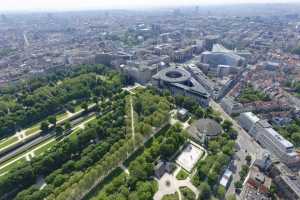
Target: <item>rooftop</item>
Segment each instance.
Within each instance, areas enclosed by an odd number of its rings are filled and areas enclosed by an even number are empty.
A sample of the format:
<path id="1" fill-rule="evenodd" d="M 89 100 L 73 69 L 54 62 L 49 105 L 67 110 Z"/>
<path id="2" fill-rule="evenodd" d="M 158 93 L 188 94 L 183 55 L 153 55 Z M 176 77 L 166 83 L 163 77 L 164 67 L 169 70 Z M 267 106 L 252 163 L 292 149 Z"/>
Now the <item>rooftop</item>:
<path id="1" fill-rule="evenodd" d="M 294 147 L 293 144 L 284 138 L 276 131 L 272 128 L 266 128 L 266 131 L 272 135 L 274 139 L 275 138 L 278 141 L 286 148 L 292 148 Z"/>
<path id="2" fill-rule="evenodd" d="M 191 172 L 191 171 L 195 165 L 202 155 L 203 153 L 203 151 L 194 145 L 190 143 L 181 153 L 177 158 L 176 161 L 177 165 L 178 164 L 183 168 L 189 172 Z"/>
<path id="3" fill-rule="evenodd" d="M 260 120 L 254 113 L 250 112 L 246 112 L 241 114 L 244 115 L 254 123 L 258 122 Z"/>

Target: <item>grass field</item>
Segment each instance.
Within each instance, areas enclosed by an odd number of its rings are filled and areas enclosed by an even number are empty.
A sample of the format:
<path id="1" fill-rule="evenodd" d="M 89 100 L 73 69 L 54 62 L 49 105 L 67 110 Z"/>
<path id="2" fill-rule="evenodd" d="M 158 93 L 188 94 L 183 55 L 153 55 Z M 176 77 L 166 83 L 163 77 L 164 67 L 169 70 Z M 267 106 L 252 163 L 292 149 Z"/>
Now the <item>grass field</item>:
<path id="1" fill-rule="evenodd" d="M 61 113 L 57 115 L 56 116 L 57 121 L 59 121 L 66 118 L 68 115 L 68 114 L 66 111 L 65 113 Z"/>
<path id="2" fill-rule="evenodd" d="M 82 105 L 79 105 L 75 106 L 75 110 L 74 108 L 75 112 L 81 111 L 80 110 L 82 109 L 81 106 Z"/>
<path id="3" fill-rule="evenodd" d="M 53 146 L 56 142 L 55 138 L 54 140 L 50 141 L 52 142 L 46 141 L 48 142 L 49 142 L 49 143 L 45 145 L 40 148 L 37 148 L 35 151 L 34 149 L 34 154 L 37 156 L 43 155 L 42 154 Z M 45 144 L 44 142 L 43 144 Z"/>
<path id="4" fill-rule="evenodd" d="M 38 131 L 39 129 L 40 131 L 40 123 L 37 124 L 26 130 L 25 135 L 27 136 L 32 134 Z M 68 115 L 68 113 L 61 113 L 57 115 L 56 114 L 57 121 L 59 121 L 67 117 Z"/>
<path id="5" fill-rule="evenodd" d="M 56 140 L 54 140 L 47 144 L 46 143 L 50 141 L 48 140 L 43 142 L 37 146 L 31 148 L 21 154 L 16 156 L 12 158 L 11 158 L 0 165 L 0 167 L 16 159 L 20 158 L 20 159 L 8 165 L 1 169 L 0 170 L 0 174 L 4 173 L 5 172 L 10 170 L 13 166 L 17 165 L 19 161 L 24 160 L 26 161 L 25 156 L 28 152 L 33 151 L 36 156 L 40 155 L 49 148 L 56 143 Z M 44 145 L 45 144 L 47 145 Z"/>
<path id="6" fill-rule="evenodd" d="M 38 131 L 39 129 L 40 131 L 40 123 L 37 124 L 33 126 L 27 130 L 25 132 L 26 137 L 27 136 L 32 134 Z"/>
<path id="7" fill-rule="evenodd" d="M 10 164 L 10 165 L 5 166 L 4 168 L 0 169 L 0 175 L 11 170 L 16 164 L 21 164 L 22 162 L 26 162 L 26 158 L 24 157 L 15 162 Z"/>
<path id="8" fill-rule="evenodd" d="M 10 137 L 0 142 L 0 149 L 1 149 L 17 141 L 18 141 L 18 140 L 17 136 L 13 136 L 11 137 Z"/>
<path id="9" fill-rule="evenodd" d="M 180 180 L 184 180 L 189 176 L 188 172 L 187 172 L 183 169 L 182 168 L 176 176 L 176 179 Z"/>
<path id="10" fill-rule="evenodd" d="M 0 170 L 0 175 L 8 171 L 21 160 L 25 160 L 26 162 L 25 156 L 28 152 L 33 151 L 36 157 L 41 155 L 50 148 L 54 145 L 61 140 L 55 139 L 51 139 L 46 141 L 45 141 L 40 144 L 37 146 L 31 148 L 21 154 L 18 155 L 6 161 L 0 165 L 0 167 L 16 159 L 21 158 L 15 162 L 13 162 L 10 164 L 1 169 Z M 14 136 L 10 138 L 0 142 L 0 148 L 1 146 L 5 147 L 5 146 L 14 142 L 18 140 L 17 136 Z M 29 135 L 39 130 L 40 125 L 38 124 L 28 129 L 24 134 Z M 65 137 L 67 137 L 71 139 L 71 140 L 75 140 L 77 137 L 77 132 L 82 129 L 76 128 L 72 133 Z M 67 113 L 64 113 L 59 116 L 63 117 L 67 116 Z M 96 119 L 96 118 L 87 123 L 88 124 L 93 123 Z M 85 120 L 86 121 L 90 119 L 95 116 L 93 116 Z"/>
<path id="11" fill-rule="evenodd" d="M 177 192 L 174 194 L 170 194 L 163 196 L 162 200 L 179 200 L 179 196 Z"/>

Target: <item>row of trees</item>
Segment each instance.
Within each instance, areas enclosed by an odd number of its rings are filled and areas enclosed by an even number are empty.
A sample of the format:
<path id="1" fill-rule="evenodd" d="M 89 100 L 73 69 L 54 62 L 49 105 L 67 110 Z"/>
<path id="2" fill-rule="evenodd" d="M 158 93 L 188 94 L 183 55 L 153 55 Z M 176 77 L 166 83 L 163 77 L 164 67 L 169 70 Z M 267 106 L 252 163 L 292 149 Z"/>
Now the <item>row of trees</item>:
<path id="1" fill-rule="evenodd" d="M 105 176 L 121 162 L 126 159 L 128 154 L 133 151 L 133 142 L 131 138 L 125 138 L 125 103 L 126 93 L 123 92 L 118 95 L 113 95 L 110 101 L 104 101 L 99 105 L 101 109 L 98 109 L 100 113 L 108 113 L 99 118 L 96 123 L 91 125 L 90 128 L 95 128 L 96 135 L 96 139 L 103 141 L 94 146 L 83 149 L 82 153 L 78 157 L 77 159 L 73 158 L 72 161 L 68 161 L 55 171 L 51 173 L 45 178 L 47 185 L 43 190 L 39 190 L 33 186 L 19 194 L 17 198 L 22 199 L 26 198 L 33 199 L 42 199 L 45 197 L 50 197 L 54 199 L 77 199 L 92 187 L 97 181 L 101 181 Z M 86 141 L 85 138 L 79 138 L 80 133 L 77 138 L 81 141 L 82 140 Z M 89 139 L 89 141 L 94 141 L 95 139 Z M 143 139 L 138 143 L 142 144 Z M 107 143 L 102 144 L 105 140 Z M 71 193 L 75 195 L 70 195 Z"/>
<path id="2" fill-rule="evenodd" d="M 240 180 L 236 181 L 234 184 L 235 188 L 237 189 L 235 190 L 241 190 L 243 186 L 243 183 L 249 171 L 249 169 L 251 162 L 252 159 L 250 155 L 247 155 L 245 159 L 247 162 L 247 164 L 246 165 L 242 165 L 241 170 L 239 173 L 240 177 Z"/>
<path id="3" fill-rule="evenodd" d="M 229 163 L 232 155 L 233 154 L 234 142 L 226 140 L 228 141 L 222 142 L 223 144 L 219 143 L 221 142 L 212 141 L 208 143 L 210 152 L 206 159 L 198 162 L 197 165 L 197 172 L 193 178 L 193 183 L 201 188 L 201 192 L 200 199 L 209 199 L 212 194 L 216 195 L 220 199 L 224 198 L 225 190 L 222 186 L 218 186 L 218 182 L 222 174 Z M 216 150 L 210 151 L 215 148 L 219 148 Z M 222 146 L 225 142 L 226 147 Z M 215 143 L 217 146 L 211 145 Z M 222 137 L 222 140 L 225 139 L 224 137 Z"/>
<path id="4" fill-rule="evenodd" d="M 113 179 L 113 181 L 104 187 L 94 199 L 101 200 L 129 200 L 133 199 L 140 200 L 152 200 L 154 195 L 157 190 L 157 186 L 155 181 L 151 178 L 154 174 L 154 164 L 157 159 L 164 156 L 163 152 L 164 152 L 166 144 L 178 147 L 176 149 L 172 149 L 172 154 L 174 154 L 180 145 L 184 144 L 184 136 L 179 132 L 182 131 L 172 127 L 171 128 L 153 141 L 143 152 L 143 153 L 130 163 L 129 168 L 129 175 L 122 174 L 119 176 Z"/>
<path id="5" fill-rule="evenodd" d="M 77 133 L 77 138 L 70 140 L 74 145 L 79 146 L 83 150 L 72 153 L 71 159 L 64 163 L 54 171 L 52 172 L 45 178 L 47 185 L 43 190 L 40 190 L 34 186 L 18 194 L 17 199 L 42 199 L 48 196 L 53 193 L 58 194 L 61 189 L 64 188 L 66 182 L 72 180 L 73 174 L 77 174 L 82 171 L 86 170 L 100 160 L 110 149 L 112 145 L 124 137 L 124 118 L 122 118 L 123 121 L 121 125 L 116 121 L 114 121 L 119 115 L 124 116 L 124 100 L 120 97 L 124 95 L 122 94 L 116 95 L 114 100 L 100 105 L 102 105 L 103 111 L 107 107 L 114 107 L 114 109 L 100 117 L 93 123 L 89 124 L 87 128 Z M 96 139 L 101 141 L 99 143 L 95 143 Z M 58 149 L 51 149 L 51 153 L 52 152 Z"/>
<path id="6" fill-rule="evenodd" d="M 84 154 L 80 154 L 90 145 L 93 145 L 96 140 L 107 138 L 107 142 L 111 144 L 124 136 L 123 124 L 124 109 L 125 103 L 123 97 L 125 93 L 121 93 L 118 95 L 114 95 L 111 101 L 102 104 L 100 110 L 105 110 L 109 107 L 115 109 L 101 117 L 97 121 L 97 123 L 88 127 L 83 131 L 78 131 L 76 139 L 66 139 L 51 148 L 51 151 L 47 152 L 41 157 L 34 158 L 32 161 L 18 166 L 0 179 L 0 196 L 5 199 L 8 194 L 12 196 L 33 184 L 38 176 L 47 176 L 55 170 L 61 168 L 63 164 L 70 160 L 77 161 L 82 158 Z M 85 163 L 86 162 L 82 161 L 78 163 L 76 169 L 81 170 Z M 96 158 L 93 153 L 90 158 L 86 158 L 86 160 L 92 160 Z M 114 119 L 120 119 L 115 121 Z"/>
<path id="7" fill-rule="evenodd" d="M 64 79 L 55 84 L 51 83 L 33 90 L 25 91 L 12 95 L 7 95 L 0 98 L 0 137 L 3 137 L 9 134 L 14 133 L 17 129 L 22 128 L 46 118 L 46 117 L 64 109 L 67 104 L 75 100 L 85 100 L 91 98 L 91 96 L 107 96 L 112 94 L 121 88 L 122 84 L 122 80 L 118 74 L 112 72 L 105 74 L 113 81 L 105 81 L 99 78 L 96 73 L 84 73 L 74 77 Z M 97 73 L 98 70 L 94 69 Z"/>

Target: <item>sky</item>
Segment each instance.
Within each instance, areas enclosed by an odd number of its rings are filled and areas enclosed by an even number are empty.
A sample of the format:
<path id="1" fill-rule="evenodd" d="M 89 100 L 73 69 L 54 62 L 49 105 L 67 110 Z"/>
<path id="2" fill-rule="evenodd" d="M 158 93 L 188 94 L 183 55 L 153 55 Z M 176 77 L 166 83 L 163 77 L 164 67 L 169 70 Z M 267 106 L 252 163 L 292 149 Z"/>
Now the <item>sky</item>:
<path id="1" fill-rule="evenodd" d="M 300 0 L 0 0 L 0 11 L 53 11 L 76 10 L 101 9 L 129 9 L 148 8 L 152 8 L 174 6 L 202 5 L 229 4 L 254 3 L 300 3 Z"/>

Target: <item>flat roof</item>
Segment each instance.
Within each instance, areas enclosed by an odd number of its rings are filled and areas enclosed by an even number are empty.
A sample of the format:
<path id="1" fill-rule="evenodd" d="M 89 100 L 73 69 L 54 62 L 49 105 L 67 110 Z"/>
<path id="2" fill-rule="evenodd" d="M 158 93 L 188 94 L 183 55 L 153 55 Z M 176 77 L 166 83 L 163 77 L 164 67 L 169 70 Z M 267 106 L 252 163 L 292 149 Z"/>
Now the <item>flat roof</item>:
<path id="1" fill-rule="evenodd" d="M 193 168 L 202 155 L 203 153 L 203 151 L 194 145 L 190 143 L 184 148 L 184 149 L 181 153 L 177 158 L 176 161 L 176 163 L 189 172 L 191 172 Z"/>
<path id="2" fill-rule="evenodd" d="M 246 112 L 241 114 L 244 115 L 254 123 L 255 123 L 260 120 L 254 113 L 250 112 Z"/>
<path id="3" fill-rule="evenodd" d="M 188 112 L 188 110 L 184 108 L 180 108 L 178 111 L 178 113 L 182 114 L 183 115 L 187 114 Z"/>
<path id="4" fill-rule="evenodd" d="M 164 81 L 171 83 L 180 83 L 186 81 L 191 78 L 191 74 L 187 71 L 180 67 L 170 67 L 165 69 L 164 69 L 158 72 L 154 77 L 156 77 Z"/>
<path id="5" fill-rule="evenodd" d="M 259 120 L 258 123 L 264 128 L 271 128 L 271 125 L 265 120 Z"/>
<path id="6" fill-rule="evenodd" d="M 290 187 L 297 195 L 299 198 L 300 194 L 300 182 L 299 177 L 290 178 L 292 177 L 285 175 L 283 175 L 281 176 Z"/>
<path id="7" fill-rule="evenodd" d="M 223 175 L 220 181 L 220 185 L 225 186 L 223 187 L 227 187 L 230 179 L 232 175 L 232 172 L 228 169 L 227 168 Z"/>
<path id="8" fill-rule="evenodd" d="M 278 141 L 286 148 L 292 148 L 294 147 L 293 144 L 284 138 L 276 131 L 272 128 L 266 128 L 266 131 L 272 135 L 274 139 L 275 138 Z"/>

